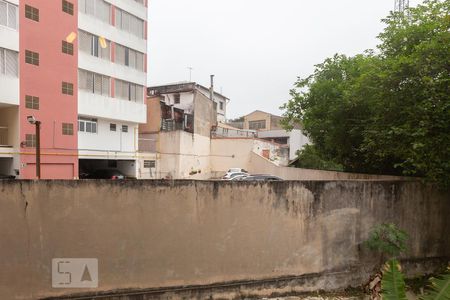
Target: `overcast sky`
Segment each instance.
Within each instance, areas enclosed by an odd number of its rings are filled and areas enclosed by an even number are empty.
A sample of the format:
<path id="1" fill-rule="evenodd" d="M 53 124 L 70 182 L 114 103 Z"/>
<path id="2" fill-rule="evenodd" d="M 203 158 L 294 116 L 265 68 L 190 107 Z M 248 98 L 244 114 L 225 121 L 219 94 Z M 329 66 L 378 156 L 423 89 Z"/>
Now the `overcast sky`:
<path id="1" fill-rule="evenodd" d="M 314 65 L 337 53 L 353 55 L 376 46 L 378 42 L 376 36 L 384 29 L 381 20 L 394 8 L 394 0 L 184 0 L 149 0 L 149 85 L 163 84 L 189 80 L 189 67 L 193 67 L 192 80 L 209 87 L 209 74 L 215 74 L 216 90 L 231 99 L 227 113 L 227 118 L 237 117 L 251 112 L 257 109 L 277 114 L 282 114 L 278 107 L 289 99 L 289 92 L 298 76 L 306 77 L 313 71 Z M 410 0 L 411 5 L 416 5 L 421 0 Z"/>

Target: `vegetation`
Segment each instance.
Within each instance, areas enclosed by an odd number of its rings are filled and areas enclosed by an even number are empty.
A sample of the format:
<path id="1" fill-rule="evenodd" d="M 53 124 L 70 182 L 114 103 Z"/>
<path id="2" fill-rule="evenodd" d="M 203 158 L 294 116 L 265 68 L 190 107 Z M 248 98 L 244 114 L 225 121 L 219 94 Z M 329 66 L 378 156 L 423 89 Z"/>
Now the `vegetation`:
<path id="1" fill-rule="evenodd" d="M 320 155 L 315 147 L 310 145 L 305 145 L 303 149 L 299 151 L 299 157 L 302 157 L 294 165 L 299 168 L 314 169 L 330 170 L 337 171 L 343 171 L 343 166 L 330 160 L 325 160 L 322 155 Z"/>
<path id="2" fill-rule="evenodd" d="M 390 223 L 388 224 L 382 224 L 375 227 L 370 234 L 368 239 L 364 244 L 371 250 L 379 252 L 386 255 L 391 258 L 393 257 L 397 257 L 407 249 L 406 245 L 406 241 L 409 239 L 408 235 L 404 230 L 398 229 L 396 225 Z"/>
<path id="3" fill-rule="evenodd" d="M 450 185 L 450 0 L 426 0 L 423 4 L 411 9 L 406 13 L 393 13 L 383 20 L 387 28 L 378 36 L 381 42 L 376 51 L 370 50 L 352 57 L 337 55 L 316 66 L 314 73 L 306 79 L 299 78 L 291 92 L 292 99 L 282 107 L 285 111 L 283 122 L 284 127 L 291 130 L 296 123 L 303 124 L 304 131 L 315 144 L 300 151 L 300 161 L 304 159 L 313 163 L 315 168 L 327 169 L 335 165 L 341 165 L 345 171 L 401 175 L 423 176 L 446 187 Z"/>
<path id="4" fill-rule="evenodd" d="M 381 284 L 382 286 L 382 293 L 383 299 L 388 300 L 407 300 L 406 293 L 406 286 L 403 274 L 402 274 L 399 262 L 395 259 L 390 259 L 385 265 L 383 269 L 383 276 Z"/>
<path id="5" fill-rule="evenodd" d="M 382 298 L 389 300 L 406 300 L 406 286 L 399 262 L 395 258 L 387 262 L 383 270 L 382 289 Z M 435 278 L 430 278 L 430 284 L 425 294 L 419 298 L 422 300 L 446 300 L 450 299 L 450 266 L 445 273 Z"/>
<path id="6" fill-rule="evenodd" d="M 400 264 L 396 258 L 407 249 L 406 242 L 409 238 L 407 233 L 400 229 L 395 224 L 382 224 L 374 227 L 370 234 L 368 239 L 364 244 L 370 249 L 381 253 L 389 258 L 382 268 L 381 289 L 381 293 L 382 299 L 389 300 L 407 300 L 406 293 L 406 285 L 404 276 L 402 272 Z M 441 275 L 435 278 L 430 278 L 430 284 L 425 295 L 421 296 L 421 300 L 450 300 L 450 266 L 448 269 Z M 379 299 L 378 290 L 371 295 L 375 299 Z"/>

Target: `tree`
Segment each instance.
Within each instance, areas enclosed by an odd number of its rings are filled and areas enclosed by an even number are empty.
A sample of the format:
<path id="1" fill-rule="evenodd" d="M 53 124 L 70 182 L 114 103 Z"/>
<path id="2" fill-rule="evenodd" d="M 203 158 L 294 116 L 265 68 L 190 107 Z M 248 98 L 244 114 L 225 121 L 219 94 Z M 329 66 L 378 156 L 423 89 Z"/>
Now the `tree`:
<path id="1" fill-rule="evenodd" d="M 295 123 L 303 123 L 304 132 L 314 143 L 314 150 L 325 160 L 341 164 L 346 171 L 425 176 L 432 181 L 438 181 L 445 186 L 450 186 L 450 1 L 429 0 L 405 13 L 393 13 L 382 21 L 388 26 L 379 36 L 381 42 L 376 52 L 371 50 L 353 57 L 338 54 L 316 66 L 315 72 L 306 79 L 299 78 L 291 93 L 292 99 L 282 107 L 285 111 L 283 125 L 290 130 Z"/>

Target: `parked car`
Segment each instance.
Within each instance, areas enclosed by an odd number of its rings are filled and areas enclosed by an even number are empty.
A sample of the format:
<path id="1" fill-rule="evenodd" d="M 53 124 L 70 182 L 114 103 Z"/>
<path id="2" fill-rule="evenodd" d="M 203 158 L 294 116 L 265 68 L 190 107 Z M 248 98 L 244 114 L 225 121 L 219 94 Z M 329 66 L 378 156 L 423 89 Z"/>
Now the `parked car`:
<path id="1" fill-rule="evenodd" d="M 249 176 L 249 174 L 245 173 L 241 173 L 243 174 L 239 174 L 235 176 L 231 177 L 232 178 L 228 180 L 235 181 L 240 181 Z"/>
<path id="2" fill-rule="evenodd" d="M 221 178 L 225 180 L 229 180 L 231 179 L 233 174 L 248 174 L 248 173 L 245 169 L 239 168 L 230 168 L 227 172 L 227 173 Z"/>
<path id="3" fill-rule="evenodd" d="M 0 174 L 0 180 L 11 180 L 17 178 L 13 175 L 10 175 Z"/>
<path id="4" fill-rule="evenodd" d="M 282 181 L 283 179 L 279 177 L 273 175 L 259 174 L 257 175 L 251 175 L 241 179 L 243 181 Z"/>
<path id="5" fill-rule="evenodd" d="M 87 176 L 86 178 L 91 179 L 106 179 L 117 180 L 121 180 L 125 179 L 125 175 L 123 173 L 116 169 L 97 169 Z"/>

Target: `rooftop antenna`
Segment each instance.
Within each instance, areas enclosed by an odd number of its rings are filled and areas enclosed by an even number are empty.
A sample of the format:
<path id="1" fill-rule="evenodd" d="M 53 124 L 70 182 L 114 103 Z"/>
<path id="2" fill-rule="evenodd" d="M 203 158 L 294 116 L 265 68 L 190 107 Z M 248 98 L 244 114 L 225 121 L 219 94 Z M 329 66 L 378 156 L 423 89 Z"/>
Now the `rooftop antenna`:
<path id="1" fill-rule="evenodd" d="M 189 71 L 189 82 L 192 82 L 192 74 L 193 68 L 191 67 L 187 67 L 187 68 Z"/>
<path id="2" fill-rule="evenodd" d="M 395 0 L 395 4 L 394 11 L 397 12 L 401 12 L 401 13 L 405 11 L 405 10 L 409 8 L 409 0 Z"/>

